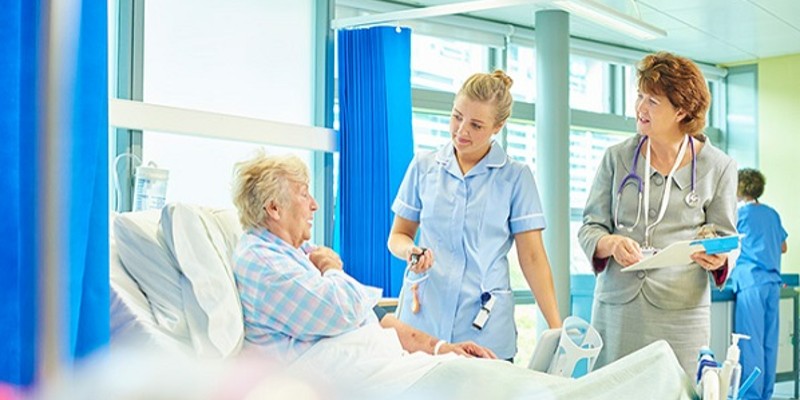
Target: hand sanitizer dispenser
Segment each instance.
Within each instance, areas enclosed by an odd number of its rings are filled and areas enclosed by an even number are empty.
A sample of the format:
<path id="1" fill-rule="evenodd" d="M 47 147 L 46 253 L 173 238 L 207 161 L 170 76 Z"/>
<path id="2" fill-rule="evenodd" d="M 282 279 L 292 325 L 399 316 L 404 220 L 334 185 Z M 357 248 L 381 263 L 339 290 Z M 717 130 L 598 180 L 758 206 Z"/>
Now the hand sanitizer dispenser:
<path id="1" fill-rule="evenodd" d="M 726 359 L 723 363 L 719 378 L 720 388 L 720 399 L 726 399 L 729 397 L 737 399 L 740 380 L 741 378 L 740 351 L 738 345 L 739 339 L 751 339 L 747 335 L 732 333 L 732 343 L 728 349 Z"/>

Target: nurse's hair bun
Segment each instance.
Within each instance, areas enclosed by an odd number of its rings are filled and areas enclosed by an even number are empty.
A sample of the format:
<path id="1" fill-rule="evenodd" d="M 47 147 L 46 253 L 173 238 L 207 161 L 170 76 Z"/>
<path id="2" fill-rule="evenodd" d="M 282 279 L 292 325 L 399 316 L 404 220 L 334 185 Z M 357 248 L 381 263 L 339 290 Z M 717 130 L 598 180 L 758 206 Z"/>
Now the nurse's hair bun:
<path id="1" fill-rule="evenodd" d="M 488 103 L 494 105 L 495 111 L 495 123 L 502 125 L 510 117 L 513 100 L 510 90 L 513 80 L 502 70 L 498 69 L 491 73 L 475 73 L 466 80 L 456 96 L 465 96 L 470 99 Z"/>
<path id="2" fill-rule="evenodd" d="M 504 71 L 500 69 L 496 69 L 491 75 L 495 78 L 499 79 L 503 82 L 507 89 L 511 90 L 510 89 L 513 84 L 513 79 L 507 75 Z"/>

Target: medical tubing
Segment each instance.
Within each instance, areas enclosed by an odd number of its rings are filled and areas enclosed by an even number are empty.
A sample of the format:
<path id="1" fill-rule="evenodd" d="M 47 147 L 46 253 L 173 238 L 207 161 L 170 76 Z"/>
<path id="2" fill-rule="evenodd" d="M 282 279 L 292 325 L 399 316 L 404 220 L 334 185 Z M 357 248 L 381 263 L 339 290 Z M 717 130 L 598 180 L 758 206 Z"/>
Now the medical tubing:
<path id="1" fill-rule="evenodd" d="M 627 182 L 627 178 L 631 176 L 635 176 L 633 173 L 635 172 L 638 164 L 639 154 L 644 143 L 647 139 L 647 136 L 643 136 L 637 145 L 632 161 L 631 171 L 623 180 L 620 184 L 617 191 L 619 194 L 622 190 Z M 639 194 L 642 190 L 642 184 L 641 179 L 637 179 Z"/>
<path id="2" fill-rule="evenodd" d="M 121 191 L 121 186 L 119 178 L 118 163 L 123 157 L 127 157 L 135 159 L 139 163 L 135 166 L 133 166 L 129 169 L 132 171 L 137 167 L 142 165 L 142 159 L 135 154 L 130 152 L 126 152 L 118 155 L 114 160 L 113 165 L 114 169 L 113 180 L 113 184 L 115 191 L 115 199 L 114 210 L 119 212 Z"/>
<path id="3" fill-rule="evenodd" d="M 644 187 L 643 191 L 644 195 L 644 238 L 644 245 L 649 247 L 649 234 L 648 236 L 649 228 L 649 209 L 650 203 L 649 199 L 650 189 L 650 170 L 651 148 L 649 141 L 646 151 L 645 164 L 645 172 Z"/>
<path id="4" fill-rule="evenodd" d="M 696 155 L 693 137 L 689 134 L 689 142 L 691 150 L 692 158 L 691 169 L 692 167 L 691 174 L 691 191 L 694 192 L 696 183 Z"/>
<path id="5" fill-rule="evenodd" d="M 633 232 L 634 228 L 638 225 L 640 218 L 642 207 L 642 201 L 643 183 L 641 178 L 635 173 L 638 165 L 638 161 L 642 146 L 648 138 L 647 136 L 642 136 L 637 145 L 632 160 L 631 168 L 628 174 L 623 178 L 618 187 L 616 203 L 614 211 L 614 223 L 616 229 L 624 229 L 629 232 Z M 638 201 L 635 221 L 632 226 L 627 227 L 619 223 L 619 211 L 623 190 L 630 180 L 636 181 L 638 193 Z"/>
<path id="6" fill-rule="evenodd" d="M 407 283 L 409 284 L 408 288 L 411 289 L 411 285 L 418 284 L 428 279 L 429 276 L 427 271 L 422 273 L 420 278 L 413 279 L 409 278 L 409 273 L 411 273 L 411 267 L 413 266 L 410 262 L 406 268 L 404 274 L 404 280 L 403 287 Z M 398 318 L 402 315 L 403 309 L 402 305 L 405 297 L 407 295 L 406 290 L 401 290 L 396 311 Z"/>

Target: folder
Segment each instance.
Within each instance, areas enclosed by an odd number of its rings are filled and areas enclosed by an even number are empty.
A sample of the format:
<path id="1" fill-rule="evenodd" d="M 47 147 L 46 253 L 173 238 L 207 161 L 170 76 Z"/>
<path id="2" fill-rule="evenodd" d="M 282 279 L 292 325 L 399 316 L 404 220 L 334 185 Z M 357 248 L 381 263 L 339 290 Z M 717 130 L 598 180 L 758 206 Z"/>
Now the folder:
<path id="1" fill-rule="evenodd" d="M 676 266 L 687 265 L 693 262 L 691 258 L 691 254 L 704 250 L 710 255 L 729 252 L 739 248 L 740 235 L 733 235 L 729 236 L 704 239 L 681 241 L 676 242 L 657 252 L 653 255 L 621 270 L 627 272 Z"/>

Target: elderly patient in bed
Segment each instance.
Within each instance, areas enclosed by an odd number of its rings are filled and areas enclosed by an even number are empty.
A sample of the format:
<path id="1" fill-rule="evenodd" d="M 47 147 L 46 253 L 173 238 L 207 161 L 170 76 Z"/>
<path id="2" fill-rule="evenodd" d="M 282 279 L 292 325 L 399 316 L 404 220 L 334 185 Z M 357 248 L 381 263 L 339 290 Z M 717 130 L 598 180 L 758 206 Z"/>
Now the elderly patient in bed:
<path id="1" fill-rule="evenodd" d="M 385 328 L 394 328 L 405 350 L 456 354 L 488 358 L 495 358 L 491 351 L 471 342 L 438 344 L 437 339 L 402 323 L 376 306 L 381 290 L 364 286 L 343 272 L 343 262 L 334 251 L 326 247 L 316 247 L 309 244 L 311 221 L 318 207 L 308 190 L 309 177 L 306 167 L 300 159 L 293 156 L 273 157 L 262 155 L 238 165 L 234 191 L 234 199 L 242 225 L 246 230 L 234 254 L 234 271 L 245 318 L 246 344 L 258 348 L 283 361 L 291 362 L 321 339 L 340 335 L 371 323 L 379 324 Z"/>
<path id="2" fill-rule="evenodd" d="M 393 397 L 398 393 L 415 398 L 476 398 L 480 392 L 492 398 L 513 398 L 535 394 L 537 398 L 681 398 L 691 398 L 691 391 L 676 360 L 665 344 L 622 367 L 611 365 L 582 379 L 574 380 L 536 373 L 495 359 L 491 351 L 471 342 L 447 344 L 376 310 L 381 290 L 362 285 L 343 271 L 343 262 L 330 248 L 312 246 L 308 243 L 313 214 L 319 207 L 308 191 L 308 170 L 299 158 L 292 156 L 272 156 L 263 154 L 237 164 L 234 185 L 234 202 L 245 231 L 233 255 L 233 266 L 244 314 L 246 348 L 285 362 L 297 371 L 309 374 L 349 397 Z M 654 389 L 663 391 L 666 397 L 654 396 Z"/>

